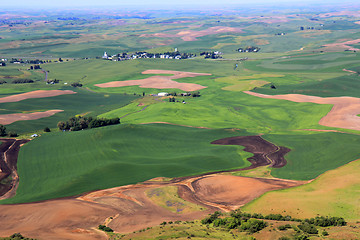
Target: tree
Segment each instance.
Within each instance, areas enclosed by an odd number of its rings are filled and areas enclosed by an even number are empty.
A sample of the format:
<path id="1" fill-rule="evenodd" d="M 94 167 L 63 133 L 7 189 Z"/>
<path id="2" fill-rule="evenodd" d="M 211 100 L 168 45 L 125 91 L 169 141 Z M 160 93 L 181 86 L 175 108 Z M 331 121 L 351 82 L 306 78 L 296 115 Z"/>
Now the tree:
<path id="1" fill-rule="evenodd" d="M 16 132 L 12 131 L 10 131 L 8 135 L 10 136 L 8 137 L 17 137 L 18 135 Z"/>
<path id="2" fill-rule="evenodd" d="M 6 127 L 0 124 L 0 136 L 6 136 L 7 135 L 6 132 Z"/>
<path id="3" fill-rule="evenodd" d="M 63 130 L 61 131 L 66 130 L 67 126 L 66 127 L 67 124 L 65 122 L 61 121 L 59 123 L 58 121 L 57 128 L 58 126 L 59 130 Z"/>
<path id="4" fill-rule="evenodd" d="M 51 132 L 50 128 L 49 127 L 45 127 L 44 130 L 44 132 Z"/>

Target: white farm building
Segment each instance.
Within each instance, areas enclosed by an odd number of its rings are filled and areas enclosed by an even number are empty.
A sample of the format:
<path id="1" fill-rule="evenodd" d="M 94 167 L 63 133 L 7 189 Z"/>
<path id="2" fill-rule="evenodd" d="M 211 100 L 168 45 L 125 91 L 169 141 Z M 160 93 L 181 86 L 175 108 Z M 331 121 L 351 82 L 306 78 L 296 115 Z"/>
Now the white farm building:
<path id="1" fill-rule="evenodd" d="M 162 97 L 168 96 L 169 94 L 165 92 L 161 92 L 157 94 L 157 96 Z"/>

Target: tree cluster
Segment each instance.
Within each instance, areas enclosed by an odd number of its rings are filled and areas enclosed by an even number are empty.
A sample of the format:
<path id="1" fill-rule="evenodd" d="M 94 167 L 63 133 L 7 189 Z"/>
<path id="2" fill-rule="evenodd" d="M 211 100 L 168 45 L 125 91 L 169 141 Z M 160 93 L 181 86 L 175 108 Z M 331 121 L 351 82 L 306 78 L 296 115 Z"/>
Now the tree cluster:
<path id="1" fill-rule="evenodd" d="M 344 226 L 347 224 L 343 217 L 331 217 L 325 216 L 327 217 L 321 216 L 316 216 L 318 217 L 307 219 L 304 220 L 304 221 L 310 224 L 314 224 L 314 225 L 323 227 L 334 226 Z"/>
<path id="2" fill-rule="evenodd" d="M 73 83 L 70 85 L 73 87 L 82 87 L 83 85 L 81 83 L 77 82 Z"/>
<path id="3" fill-rule="evenodd" d="M 60 121 L 57 125 L 59 129 L 59 130 L 64 131 L 64 130 L 77 131 L 84 129 L 91 128 L 96 128 L 105 126 L 112 125 L 120 124 L 120 118 L 104 119 L 104 118 L 84 117 L 79 116 L 77 117 L 72 117 L 67 121 Z"/>
<path id="4" fill-rule="evenodd" d="M 21 235 L 23 234 L 19 233 L 15 233 L 13 234 L 9 237 L 8 238 L 4 238 L 4 239 L 13 240 L 36 240 L 32 238 L 28 238 Z"/>
<path id="5" fill-rule="evenodd" d="M 299 229 L 306 233 L 311 234 L 318 234 L 318 230 L 316 228 L 313 224 L 310 224 L 306 222 L 303 223 L 299 225 L 298 226 Z"/>
<path id="6" fill-rule="evenodd" d="M 18 135 L 16 132 L 12 131 L 11 131 L 8 133 L 7 134 L 6 128 L 5 126 L 0 124 L 0 136 L 6 136 L 13 137 L 17 137 Z"/>
<path id="7" fill-rule="evenodd" d="M 30 79 L 15 79 L 10 83 L 14 84 L 18 84 L 29 83 L 33 83 L 34 81 Z"/>
<path id="8" fill-rule="evenodd" d="M 231 215 L 230 217 L 220 218 L 221 214 L 222 213 L 216 212 L 215 213 L 206 218 L 202 220 L 202 224 L 211 224 L 211 223 L 216 227 L 221 227 L 219 226 L 225 227 L 228 229 L 233 229 L 237 228 L 241 231 L 246 231 L 250 233 L 254 233 L 259 231 L 266 227 L 267 223 L 265 221 L 256 219 L 254 218 L 250 218 L 238 215 Z"/>
<path id="9" fill-rule="evenodd" d="M 111 228 L 104 225 L 100 225 L 99 224 L 98 229 L 106 232 L 113 232 L 113 230 Z"/>
<path id="10" fill-rule="evenodd" d="M 41 69 L 40 65 L 33 65 L 35 66 L 30 66 L 30 69 L 33 70 Z"/>
<path id="11" fill-rule="evenodd" d="M 300 222 L 301 224 L 297 228 L 288 224 L 281 226 L 279 226 L 279 230 L 285 230 L 291 228 L 293 228 L 300 233 L 301 231 L 305 233 L 312 234 L 317 234 L 318 232 L 316 226 L 326 227 L 331 226 L 345 226 L 346 224 L 345 220 L 340 217 L 328 217 L 318 216 L 314 218 L 308 219 L 301 219 L 293 218 L 290 216 L 284 216 L 280 214 L 270 214 L 265 216 L 261 214 L 255 213 L 253 214 L 241 212 L 239 209 L 235 211 L 231 212 L 230 217 L 221 217 L 222 214 L 220 212 L 216 212 L 208 217 L 200 221 L 203 224 L 213 224 L 214 227 L 222 226 L 231 229 L 237 228 L 241 231 L 247 231 L 253 233 L 259 231 L 267 226 L 263 220 L 290 221 Z"/>
<path id="12" fill-rule="evenodd" d="M 21 62 L 19 63 L 30 64 L 42 64 L 51 62 L 51 60 L 41 60 L 37 59 L 31 60 L 26 60 L 14 58 L 10 59 L 12 60 L 9 60 L 10 63 Z"/>

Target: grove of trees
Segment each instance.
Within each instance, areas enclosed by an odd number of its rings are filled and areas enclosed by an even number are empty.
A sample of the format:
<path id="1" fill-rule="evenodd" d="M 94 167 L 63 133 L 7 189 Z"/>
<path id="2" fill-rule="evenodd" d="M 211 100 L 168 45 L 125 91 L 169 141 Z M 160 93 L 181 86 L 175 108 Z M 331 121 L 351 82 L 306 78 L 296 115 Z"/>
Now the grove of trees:
<path id="1" fill-rule="evenodd" d="M 74 131 L 78 131 L 83 129 L 92 128 L 96 128 L 111 125 L 120 124 L 120 118 L 105 119 L 103 118 L 86 117 L 78 116 L 79 117 L 74 117 L 68 118 L 70 119 L 66 121 L 62 121 L 58 122 L 57 127 L 62 131 L 67 130 Z"/>

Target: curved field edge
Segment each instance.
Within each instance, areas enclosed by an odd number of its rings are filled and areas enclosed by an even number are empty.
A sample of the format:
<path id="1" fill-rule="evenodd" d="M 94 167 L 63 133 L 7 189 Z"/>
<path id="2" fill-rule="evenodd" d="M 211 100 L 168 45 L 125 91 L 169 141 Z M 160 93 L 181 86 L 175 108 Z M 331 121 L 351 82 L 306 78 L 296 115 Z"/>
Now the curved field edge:
<path id="1" fill-rule="evenodd" d="M 14 198 L 1 201 L 1 203 L 19 203 L 39 201 L 43 200 L 77 195 L 85 192 L 141 182 L 156 177 L 176 177 L 194 175 L 214 171 L 247 167 L 250 163 L 246 159 L 252 155 L 242 151 L 243 147 L 239 146 L 220 146 L 209 144 L 214 140 L 231 136 L 250 135 L 244 131 L 220 129 L 200 129 L 163 124 L 131 125 L 123 124 L 121 125 L 113 126 L 76 132 L 60 132 L 47 134 L 30 142 L 20 149 L 18 164 L 18 170 L 20 181 L 17 193 Z"/>
<path id="2" fill-rule="evenodd" d="M 360 177 L 359 173 L 360 167 L 360 159 L 336 169 L 326 172 L 310 183 L 295 188 L 268 192 L 256 200 L 244 206 L 242 210 L 249 212 L 260 212 L 264 214 L 275 213 L 285 213 L 294 217 L 305 218 L 315 217 L 317 214 L 325 216 L 325 215 L 343 217 L 349 221 L 358 221 L 360 218 L 360 205 L 358 204 L 360 196 Z"/>
<path id="3" fill-rule="evenodd" d="M 252 132 L 265 133 L 272 131 L 282 131 L 298 129 L 328 129 L 327 127 L 321 126 L 317 123 L 331 110 L 332 105 L 323 105 L 311 103 L 297 103 L 274 99 L 264 99 L 242 93 L 235 94 L 229 91 L 219 91 L 210 87 L 201 91 L 201 97 L 197 98 L 174 97 L 181 102 L 169 102 L 167 98 L 162 102 L 155 102 L 151 104 L 143 111 L 144 106 L 139 106 L 140 99 L 122 108 L 116 109 L 100 115 L 100 117 L 109 118 L 127 116 L 122 118 L 122 122 L 136 124 L 154 122 L 168 122 L 176 124 L 183 124 L 192 126 L 216 128 L 242 128 Z M 186 100 L 186 104 L 181 104 L 182 100 Z"/>

